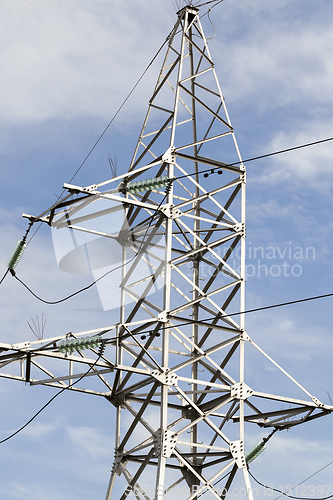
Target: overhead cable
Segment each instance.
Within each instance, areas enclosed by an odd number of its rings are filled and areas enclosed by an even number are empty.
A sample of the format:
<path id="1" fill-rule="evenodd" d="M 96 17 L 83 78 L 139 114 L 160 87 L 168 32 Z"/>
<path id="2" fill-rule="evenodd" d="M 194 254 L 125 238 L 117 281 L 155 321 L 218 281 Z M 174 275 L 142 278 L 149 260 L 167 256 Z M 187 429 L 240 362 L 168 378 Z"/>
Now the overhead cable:
<path id="1" fill-rule="evenodd" d="M 223 0 L 212 0 L 208 1 L 204 3 L 197 5 L 194 6 L 198 8 L 212 3 L 216 3 L 215 4 L 210 10 L 215 7 L 220 3 L 222 3 Z"/>
<path id="2" fill-rule="evenodd" d="M 132 258 L 107 272 L 94 281 L 88 285 L 69 295 L 61 299 L 54 301 L 48 301 L 40 297 L 34 292 L 21 280 L 17 277 L 16 272 L 12 269 L 10 269 L 11 274 L 18 281 L 36 298 L 40 301 L 47 304 L 53 305 L 61 303 L 79 294 L 84 291 L 90 289 L 94 285 L 101 280 L 106 276 L 132 262 L 139 254 L 144 244 L 147 233 L 153 221 L 156 214 L 157 214 L 160 207 L 164 201 L 168 194 L 166 193 L 157 207 L 155 211 L 152 215 L 149 222 L 144 234 L 139 248 Z"/>
<path id="3" fill-rule="evenodd" d="M 0 285 L 1 285 L 7 275 L 9 271 L 9 268 L 7 268 L 7 269 L 2 278 L 1 277 Z"/>
<path id="4" fill-rule="evenodd" d="M 299 486 L 303 484 L 310 479 L 328 467 L 333 464 L 333 461 L 332 461 L 326 465 L 318 470 L 314 473 L 296 485 L 291 488 L 291 489 L 287 491 L 287 493 L 291 491 Z M 274 500 L 278 500 L 282 495 L 277 496 Z"/>
<path id="5" fill-rule="evenodd" d="M 26 423 L 10 435 L 5 438 L 6 439 L 0 440 L 0 444 L 2 444 L 12 438 L 26 428 L 44 409 L 56 398 L 66 390 L 70 389 L 72 387 L 79 382 L 90 373 L 90 372 L 94 367 L 99 360 L 102 355 L 102 352 L 100 352 L 97 359 L 96 360 L 84 374 L 74 382 L 67 386 L 62 389 L 53 396 L 39 411 L 35 413 L 33 417 L 29 419 Z"/>
<path id="6" fill-rule="evenodd" d="M 249 470 L 248 472 L 255 482 L 264 488 L 271 491 L 275 491 L 282 494 L 282 495 L 292 499 L 301 500 L 313 499 L 315 497 L 309 497 L 301 496 L 303 497 L 294 496 L 290 495 L 283 491 L 276 488 L 267 486 L 257 480 Z M 327 500 L 333 498 L 333 493 L 332 495 L 324 497 L 316 497 L 316 499 L 314 500 Z"/>
<path id="7" fill-rule="evenodd" d="M 329 297 L 333 296 L 333 293 L 327 294 L 305 298 L 287 302 L 275 304 L 247 310 L 223 315 L 219 316 L 219 319 L 223 319 L 239 315 L 246 314 L 276 308 L 294 304 L 315 300 Z M 202 320 L 198 320 L 200 324 L 206 327 L 212 327 L 210 323 L 204 324 L 204 323 L 215 319 L 218 315 L 203 319 Z M 192 324 L 190 320 L 187 322 L 181 323 L 176 325 L 177 327 Z M 139 334 L 149 333 L 150 329 L 146 331 L 140 331 Z M 161 327 L 160 330 L 163 330 L 171 327 L 168 326 L 166 327 Z"/>
<path id="8" fill-rule="evenodd" d="M 250 158 L 227 164 L 225 164 L 219 168 L 232 167 L 241 164 L 261 159 L 288 152 L 319 144 L 331 141 L 333 140 L 333 136 L 325 139 L 312 142 L 281 150 Z M 194 171 L 193 173 L 180 176 L 174 179 L 175 180 L 184 178 L 189 177 L 196 174 Z M 197 174 L 202 174 L 207 172 L 207 173 L 211 172 L 212 168 L 197 172 Z"/>
<path id="9" fill-rule="evenodd" d="M 128 100 L 147 72 L 167 42 L 173 30 L 169 34 L 152 59 L 131 90 L 118 109 L 93 146 L 90 150 L 87 155 L 70 180 L 69 185 L 73 180 L 84 164 L 98 144 L 109 128 Z"/>
<path id="10" fill-rule="evenodd" d="M 99 143 L 113 122 L 120 112 L 135 90 L 147 72 L 154 62 L 169 39 L 173 30 L 171 30 L 167 37 L 153 57 L 139 78 L 126 97 L 113 116 L 107 125 L 94 144 L 88 153 L 71 178 L 68 183 L 70 184 L 74 179 L 91 154 Z M 27 243 L 28 245 L 40 228 L 42 224 L 40 224 Z M 57 197 L 60 199 L 61 195 Z"/>

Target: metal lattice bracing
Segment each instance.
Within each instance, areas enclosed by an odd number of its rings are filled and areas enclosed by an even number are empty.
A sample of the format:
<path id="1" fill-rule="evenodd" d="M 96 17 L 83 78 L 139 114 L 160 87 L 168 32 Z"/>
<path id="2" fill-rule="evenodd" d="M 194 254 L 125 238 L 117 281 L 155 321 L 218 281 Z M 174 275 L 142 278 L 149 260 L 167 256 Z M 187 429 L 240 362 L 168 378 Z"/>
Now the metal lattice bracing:
<path id="1" fill-rule="evenodd" d="M 281 368 L 254 343 L 244 329 L 244 314 L 228 315 L 245 309 L 245 171 L 196 7 L 188 6 L 179 12 L 177 21 L 169 38 L 167 50 L 131 164 L 127 173 L 102 183 L 86 187 L 66 185 L 69 195 L 38 217 L 27 216 L 32 220 L 48 222 L 56 232 L 74 230 L 94 236 L 82 251 L 77 247 L 63 257 L 59 266 L 66 270 L 73 265 L 94 269 L 107 268 L 112 280 L 108 290 L 117 299 L 120 313 L 119 323 L 106 328 L 15 345 L 0 344 L 0 376 L 20 380 L 103 396 L 116 408 L 115 458 L 105 499 L 134 497 L 138 500 L 159 500 L 172 497 L 180 484 L 187 500 L 209 497 L 226 498 L 233 482 L 241 475 L 249 500 L 253 499 L 245 455 L 245 428 L 255 424 L 272 431 L 286 429 L 332 412 L 333 407 L 323 404 L 310 394 Z M 300 399 L 257 391 L 245 383 L 244 366 L 245 344 L 261 352 L 304 396 Z M 104 352 L 90 347 L 88 355 L 81 347 L 64 350 L 60 341 L 81 338 L 88 334 L 103 338 Z M 166 191 L 156 184 L 156 179 L 166 175 Z M 135 191 L 134 184 L 155 178 L 155 185 L 147 183 Z M 117 228 L 102 223 L 106 217 L 118 222 Z M 85 387 L 85 381 L 95 378 L 95 387 Z M 89 366 L 91 371 L 78 382 Z M 52 371 L 48 366 L 48 358 L 52 363 Z"/>

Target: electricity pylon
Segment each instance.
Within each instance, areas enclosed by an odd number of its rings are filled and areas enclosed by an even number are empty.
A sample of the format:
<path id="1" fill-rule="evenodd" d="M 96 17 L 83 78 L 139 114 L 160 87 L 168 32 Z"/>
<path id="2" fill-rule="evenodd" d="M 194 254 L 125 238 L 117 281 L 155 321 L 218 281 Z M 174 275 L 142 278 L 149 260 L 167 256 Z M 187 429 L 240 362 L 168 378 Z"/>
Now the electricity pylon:
<path id="1" fill-rule="evenodd" d="M 70 271 L 72 266 L 90 269 L 106 268 L 112 281 L 107 292 L 119 298 L 120 322 L 109 327 L 14 345 L 0 344 L 0 376 L 40 384 L 103 396 L 116 408 L 115 458 L 105 500 L 134 497 L 138 500 L 172 498 L 181 487 L 181 498 L 191 500 L 211 496 L 224 499 L 240 475 L 249 500 L 253 500 L 247 465 L 276 431 L 289 428 L 332 412 L 333 406 L 324 405 L 307 391 L 256 345 L 245 331 L 244 318 L 245 300 L 245 192 L 246 174 L 200 20 L 198 9 L 190 5 L 179 11 L 177 21 L 169 37 L 167 50 L 128 172 L 105 182 L 85 187 L 65 185 L 68 195 L 37 217 L 27 216 L 31 222 L 44 221 L 58 231 L 76 230 L 97 237 L 63 256 L 59 266 Z M 304 395 L 302 399 L 262 392 L 246 384 L 244 371 L 245 345 L 252 346 L 265 356 Z M 254 424 L 270 432 L 253 454 L 245 454 L 245 428 Z M 47 365 L 47 358 L 59 361 L 58 373 L 54 373 Z M 117 223 L 118 229 L 102 223 L 106 216 Z M 94 375 L 96 386 L 83 387 Z M 10 366 L 19 368 L 18 374 L 5 372 Z M 94 338 L 82 341 L 87 334 Z M 82 367 L 91 367 L 87 374 Z"/>

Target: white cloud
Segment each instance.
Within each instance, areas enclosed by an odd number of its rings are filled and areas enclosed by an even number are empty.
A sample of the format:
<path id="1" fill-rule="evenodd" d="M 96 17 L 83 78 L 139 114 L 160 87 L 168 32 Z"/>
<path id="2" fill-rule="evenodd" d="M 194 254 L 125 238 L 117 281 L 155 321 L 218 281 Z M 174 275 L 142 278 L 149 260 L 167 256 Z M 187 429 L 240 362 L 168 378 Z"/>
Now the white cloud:
<path id="1" fill-rule="evenodd" d="M 214 42 L 219 47 L 219 51 L 215 50 L 220 70 L 223 74 L 225 92 L 228 99 L 255 99 L 255 105 L 263 110 L 278 108 L 289 103 L 301 102 L 310 109 L 319 104 L 332 104 L 331 82 L 333 70 L 333 63 L 331 54 L 332 40 L 332 18 L 328 15 L 323 3 L 318 7 L 316 16 L 310 16 L 310 4 L 304 5 L 304 17 L 294 18 L 292 14 L 276 15 L 278 11 L 284 8 L 282 2 L 273 1 L 269 2 L 256 2 L 250 6 L 248 2 L 235 2 L 235 5 L 229 5 L 225 12 L 222 8 L 214 14 L 218 20 L 217 28 L 222 31 Z M 300 3 L 287 1 L 285 7 L 291 11 L 292 3 L 300 9 Z M 238 27 L 237 39 L 227 39 L 228 32 L 235 34 Z M 225 23 L 228 27 L 227 31 L 222 28 Z M 245 24 L 239 30 L 239 22 Z M 305 17 L 308 11 L 310 17 Z"/>
<path id="2" fill-rule="evenodd" d="M 1 103 L 1 121 L 9 123 L 39 121 L 58 118 L 67 120 L 83 116 L 101 116 L 110 118 L 134 84 L 168 33 L 170 22 L 168 14 L 160 20 L 159 27 L 152 21 L 158 16 L 159 6 L 154 2 L 128 2 L 125 10 L 122 2 L 113 2 L 111 6 L 106 2 L 92 3 L 84 0 L 69 2 L 58 0 L 53 2 L 48 11 L 6 12 L 0 21 L 2 37 L 5 42 L 0 57 L 0 65 L 7 70 L 3 72 L 0 83 Z M 140 100 L 134 98 L 131 102 L 132 107 L 141 109 Z"/>
<path id="3" fill-rule="evenodd" d="M 70 439 L 76 448 L 80 450 L 84 454 L 88 455 L 95 460 L 97 459 L 101 459 L 101 457 L 109 457 L 113 446 L 113 439 L 107 438 L 106 437 L 104 432 L 99 431 L 94 427 L 81 427 L 66 426 L 66 431 Z"/>

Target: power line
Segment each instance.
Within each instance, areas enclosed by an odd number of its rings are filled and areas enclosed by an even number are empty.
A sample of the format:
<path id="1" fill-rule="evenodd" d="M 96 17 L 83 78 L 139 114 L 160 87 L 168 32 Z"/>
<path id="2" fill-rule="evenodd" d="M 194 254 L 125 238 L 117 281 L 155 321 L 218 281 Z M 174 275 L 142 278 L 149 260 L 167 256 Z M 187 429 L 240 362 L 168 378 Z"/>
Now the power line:
<path id="1" fill-rule="evenodd" d="M 224 0 L 217 1 L 219 0 L 211 0 L 209 1 L 208 1 L 204 3 L 197 5 L 194 6 L 197 7 L 199 7 L 197 8 L 213 3 L 220 3 Z"/>
<path id="2" fill-rule="evenodd" d="M 174 28 L 173 28 L 167 36 L 165 40 L 160 47 L 153 57 L 131 90 L 118 109 L 97 140 L 84 159 L 72 177 L 69 181 L 69 185 L 75 177 L 96 147 L 111 125 L 124 106 L 135 90 L 143 78 L 158 56 L 165 45 L 168 41 L 172 33 Z M 198 6 L 199 7 L 211 3 L 217 2 L 205 15 L 209 13 L 210 10 L 223 1 L 223 0 L 212 0 Z"/>
<path id="3" fill-rule="evenodd" d="M 13 277 L 18 281 L 36 298 L 40 301 L 47 304 L 53 305 L 61 303 L 79 294 L 84 291 L 89 289 L 98 282 L 111 273 L 127 265 L 133 261 L 139 254 L 145 242 L 146 237 L 149 229 L 160 207 L 164 201 L 167 196 L 167 191 L 166 193 L 157 207 L 155 211 L 150 218 L 150 220 L 143 236 L 142 241 L 137 251 L 133 257 L 128 261 L 110 270 L 94 281 L 87 286 L 82 288 L 66 297 L 56 301 L 48 301 L 40 297 L 36 294 L 21 280 L 17 277 L 16 272 L 12 269 L 10 270 Z M 1 283 L 6 275 L 9 269 L 7 271 L 2 279 Z"/>
<path id="4" fill-rule="evenodd" d="M 173 30 L 171 30 L 165 40 L 147 66 L 128 94 L 111 119 L 88 153 L 69 181 L 69 185 L 73 181 L 76 176 L 91 154 L 99 143 L 111 125 L 120 112 L 135 90 L 147 72 L 154 62 L 169 39 Z M 40 224 L 29 240 L 27 244 L 29 244 L 36 234 L 40 228 L 42 224 Z M 58 195 L 58 200 L 60 199 L 62 194 Z"/>
<path id="5" fill-rule="evenodd" d="M 211 3 L 215 3 L 215 5 L 214 5 L 206 11 L 206 13 L 199 17 L 201 18 L 208 14 L 210 10 L 211 11 L 214 8 L 219 4 L 223 2 L 223 0 L 211 0 L 207 2 L 199 5 L 196 5 L 196 7 L 199 7 L 210 4 Z"/>
<path id="6" fill-rule="evenodd" d="M 70 180 L 69 185 L 73 180 L 84 164 L 96 147 L 111 125 L 126 103 L 149 69 L 167 42 L 173 30 L 169 34 L 152 59 L 139 78 L 129 93 L 116 112 L 95 143 L 88 153 L 87 155 Z"/>
<path id="7" fill-rule="evenodd" d="M 319 295 L 301 299 L 299 299 L 292 301 L 265 306 L 253 309 L 251 309 L 241 312 L 229 314 L 226 317 L 249 313 L 256 312 L 268 309 L 276 308 L 299 303 L 315 300 L 333 296 L 333 293 L 329 293 L 327 294 Z"/>
<path id="8" fill-rule="evenodd" d="M 325 139 L 317 141 L 304 144 L 289 148 L 258 156 L 246 159 L 247 160 L 241 160 L 233 163 L 225 164 L 221 165 L 221 167 L 210 168 L 198 172 L 198 174 L 208 173 L 219 168 L 232 167 L 241 164 L 257 160 L 292 151 L 319 144 L 331 141 L 333 140 L 333 136 Z M 185 178 L 197 174 L 194 172 L 192 173 L 183 175 L 176 178 L 174 180 Z M 200 158 L 193 157 L 195 160 L 200 162 Z M 177 150 L 176 153 L 177 155 Z"/>
<path id="9" fill-rule="evenodd" d="M 325 298 L 333 296 L 333 293 L 327 294 L 305 298 L 287 302 L 270 305 L 238 312 L 223 315 L 219 316 L 219 319 L 223 319 L 238 315 L 261 311 L 285 306 L 305 302 Z M 218 316 L 214 316 L 200 320 L 198 320 L 201 325 L 210 328 L 214 326 L 209 323 L 204 323 L 213 320 Z M 190 320 L 186 322 L 180 323 L 174 326 L 180 327 L 181 326 L 192 325 Z M 151 329 L 149 330 L 142 331 L 135 333 L 138 335 L 149 333 Z M 170 326 L 166 326 L 159 329 L 160 330 L 170 329 Z M 172 319 L 177 319 L 176 317 Z"/>
<path id="10" fill-rule="evenodd" d="M 7 269 L 2 278 L 1 277 L 0 285 L 1 285 L 7 275 L 9 271 L 9 268 L 7 268 Z"/>
<path id="11" fill-rule="evenodd" d="M 172 33 L 174 28 L 173 28 L 168 35 L 143 72 L 130 91 L 109 122 L 92 147 L 69 181 L 69 185 L 72 182 L 80 170 L 96 147 L 107 131 L 124 106 L 131 96 L 141 81 L 158 56 L 165 45 L 168 41 Z M 207 4 L 216 2 L 218 3 L 208 10 L 204 15 L 208 14 L 214 7 L 224 0 L 212 0 L 203 4 L 199 5 L 199 7 Z M 30 242 L 35 235 L 38 230 L 39 230 L 40 225 L 32 236 L 29 241 Z M 62 197 L 60 195 L 58 198 Z"/>
<path id="12" fill-rule="evenodd" d="M 222 165 L 224 166 L 220 168 L 226 167 L 230 167 L 249 162 L 257 160 L 292 151 L 312 146 L 331 141 L 333 140 L 333 136 L 325 139 L 308 143 L 290 148 L 285 149 L 262 155 L 254 157 L 228 164 Z M 215 170 L 218 170 L 217 166 L 216 168 L 211 168 L 176 177 L 171 181 L 174 182 L 177 180 L 189 177 L 196 174 L 201 175 L 199 174 L 211 173 Z M 89 155 L 93 150 L 112 122 L 116 116 L 116 114 L 89 153 L 86 158 L 87 159 Z M 43 223 L 40 223 L 36 230 L 26 244 L 28 245 L 31 241 L 40 228 Z M 71 179 L 69 183 L 73 180 L 77 173 L 84 163 L 83 161 L 80 167 Z M 0 285 L 5 277 L 7 272 L 0 282 Z M 117 113 L 121 110 L 121 106 L 117 112 Z M 133 90 L 130 92 L 133 92 L 134 88 L 133 86 Z M 123 104 L 124 106 L 125 100 Z"/>
<path id="13" fill-rule="evenodd" d="M 303 148 L 328 142 L 333 140 L 333 136 L 325 139 L 308 143 L 262 155 L 251 158 L 241 161 L 235 162 L 231 164 L 223 165 L 226 167 L 257 160 Z M 46 301 L 37 296 L 30 288 L 13 273 L 13 276 L 39 300 L 48 304 L 56 304 L 64 301 L 92 287 L 96 283 L 107 275 L 123 266 L 124 264 L 106 273 L 86 287 L 85 287 L 62 299 L 57 301 Z M 301 299 L 300 302 L 331 296 L 332 294 L 325 295 L 306 299 Z M 172 183 L 178 179 L 187 178 L 196 173 L 191 173 L 172 179 Z M 198 172 L 198 174 L 211 173 L 216 169 L 209 168 Z M 164 196 L 152 217 L 154 217 L 166 197 Z M 0 282 L 0 286 L 8 273 L 8 268 Z M 260 308 L 244 312 L 245 313 L 266 309 L 264 308 Z M 40 227 L 42 223 L 41 222 L 31 239 L 27 242 L 29 243 Z M 267 308 L 279 307 L 282 306 L 278 304 L 273 306 L 268 306 Z M 235 313 L 227 316 L 237 315 L 242 313 Z M 137 256 L 136 255 L 128 262 L 130 262 Z M 297 303 L 300 301 L 295 301 L 291 303 Z M 282 305 L 289 305 L 290 303 L 286 303 Z M 29 229 L 30 230 L 32 224 L 30 224 Z M 151 224 L 151 222 L 147 229 L 148 230 Z M 76 173 L 72 179 L 75 177 Z"/>
<path id="14" fill-rule="evenodd" d="M 74 382 L 67 386 L 62 389 L 51 398 L 39 411 L 35 413 L 33 417 L 17 430 L 10 435 L 8 436 L 4 439 L 0 441 L 0 445 L 1 444 L 7 441 L 12 438 L 20 432 L 30 424 L 50 403 L 62 393 L 66 390 L 70 389 L 72 387 L 79 382 L 86 376 L 87 376 L 94 367 L 99 360 L 102 355 L 102 346 L 100 351 L 98 357 L 94 363 L 90 366 L 89 370 L 85 373 L 78 379 Z"/>
<path id="15" fill-rule="evenodd" d="M 154 218 L 167 195 L 166 193 L 165 195 L 159 204 L 151 218 L 144 235 L 140 246 L 135 255 L 128 261 L 107 272 L 96 280 L 95 280 L 87 286 L 82 288 L 66 297 L 56 301 L 47 301 L 41 298 L 37 295 L 21 280 L 17 276 L 14 270 L 11 270 L 11 274 L 36 298 L 44 303 L 54 305 L 63 302 L 84 291 L 90 288 L 99 281 L 109 274 L 123 267 L 134 260 L 140 252 L 149 229 L 150 228 Z M 221 316 L 221 319 L 239 315 L 271 309 L 304 302 L 321 299 L 333 296 L 333 292 L 332 293 L 324 294 L 295 300 L 252 309 L 228 314 Z M 8 272 L 8 268 L 0 283 L 1 284 Z M 204 321 L 208 321 L 213 318 L 201 320 Z"/>
<path id="16" fill-rule="evenodd" d="M 305 482 L 313 477 L 326 468 L 333 464 L 333 461 L 332 461 L 326 465 L 308 477 L 290 489 L 287 493 L 291 491 Z M 277 497 L 274 500 L 281 498 L 281 495 Z"/>
<path id="17" fill-rule="evenodd" d="M 137 252 L 130 260 L 107 272 L 103 275 L 97 279 L 95 280 L 87 286 L 82 288 L 75 292 L 61 299 L 54 301 L 48 301 L 40 297 L 34 292 L 21 280 L 17 277 L 16 273 L 12 274 L 16 280 L 22 284 L 35 298 L 44 303 L 47 304 L 53 305 L 61 303 L 89 289 L 99 281 L 109 274 L 121 268 L 131 262 L 137 256 L 139 252 Z"/>
<path id="18" fill-rule="evenodd" d="M 225 167 L 230 167 L 238 165 L 242 163 L 246 163 L 260 159 L 262 159 L 284 153 L 312 146 L 331 141 L 333 140 L 333 136 L 325 139 L 308 143 L 290 148 L 285 149 L 250 158 L 232 163 L 223 165 Z M 194 171 L 193 173 L 182 175 L 184 176 L 179 176 L 172 179 L 172 183 L 178 179 L 186 178 L 196 174 Z M 199 174 L 212 173 L 212 171 L 217 170 L 217 167 L 212 169 L 213 168 L 206 169 L 196 173 Z M 41 222 L 27 243 L 27 246 L 31 241 L 40 228 L 42 224 Z M 72 178 L 70 182 L 74 179 L 75 176 L 78 171 L 77 171 Z M 5 277 L 4 276 L 0 282 L 0 285 Z M 83 162 L 79 168 L 81 168 L 84 162 Z M 107 131 L 105 130 L 102 135 Z M 97 141 L 94 147 L 97 145 Z M 108 126 L 112 123 L 110 122 Z"/>
<path id="19" fill-rule="evenodd" d="M 248 472 L 255 482 L 264 488 L 273 491 L 275 491 L 281 494 L 290 498 L 298 500 L 303 500 L 312 499 L 315 497 L 307 497 L 301 496 L 303 497 L 293 496 L 288 494 L 276 488 L 267 486 L 257 480 L 249 470 Z M 333 498 L 333 493 L 332 495 L 324 497 L 316 497 L 316 499 L 314 500 L 327 500 Z"/>

